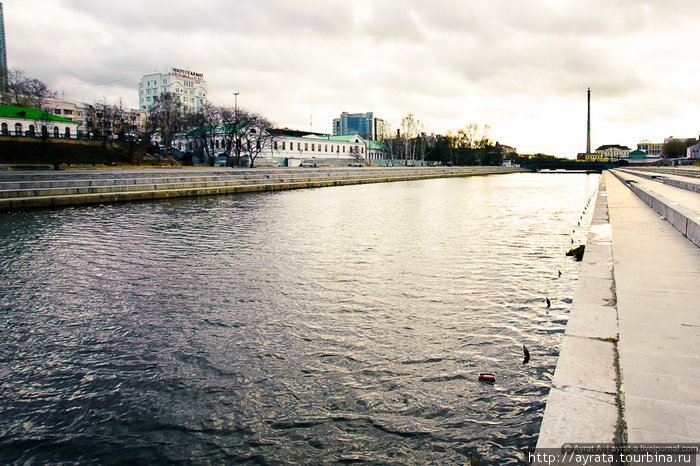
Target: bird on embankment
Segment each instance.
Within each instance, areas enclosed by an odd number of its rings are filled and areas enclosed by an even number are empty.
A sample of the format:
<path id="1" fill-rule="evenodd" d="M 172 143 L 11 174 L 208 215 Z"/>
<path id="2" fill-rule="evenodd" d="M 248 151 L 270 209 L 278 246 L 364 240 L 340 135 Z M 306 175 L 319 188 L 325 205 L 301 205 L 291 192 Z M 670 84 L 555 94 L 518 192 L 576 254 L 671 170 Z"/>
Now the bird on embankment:
<path id="1" fill-rule="evenodd" d="M 545 297 L 546 307 L 549 308 L 551 307 L 551 302 L 549 298 L 547 297 Z"/>

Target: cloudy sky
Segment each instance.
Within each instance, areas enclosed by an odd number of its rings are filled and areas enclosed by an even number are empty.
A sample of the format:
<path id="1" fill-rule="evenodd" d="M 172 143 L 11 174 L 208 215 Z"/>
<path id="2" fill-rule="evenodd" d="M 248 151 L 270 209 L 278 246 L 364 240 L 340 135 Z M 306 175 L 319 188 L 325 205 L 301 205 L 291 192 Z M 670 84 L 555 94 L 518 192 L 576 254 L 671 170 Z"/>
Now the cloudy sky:
<path id="1" fill-rule="evenodd" d="M 129 107 L 138 107 L 137 86 L 141 74 L 174 66 L 204 73 L 212 103 L 233 106 L 233 92 L 239 92 L 238 105 L 261 113 L 280 127 L 330 132 L 332 119 L 342 112 L 373 112 L 396 126 L 407 112 L 413 112 L 428 132 L 443 134 L 471 123 L 490 126 L 490 138 L 517 148 L 520 153 L 542 152 L 571 158 L 586 148 L 586 87 L 592 88 L 592 145 L 623 144 L 634 148 L 641 139 L 661 141 L 666 137 L 698 137 L 700 126 L 700 0 L 198 0 L 3 0 L 8 64 L 44 81 L 68 99 L 115 102 L 121 98 Z"/>

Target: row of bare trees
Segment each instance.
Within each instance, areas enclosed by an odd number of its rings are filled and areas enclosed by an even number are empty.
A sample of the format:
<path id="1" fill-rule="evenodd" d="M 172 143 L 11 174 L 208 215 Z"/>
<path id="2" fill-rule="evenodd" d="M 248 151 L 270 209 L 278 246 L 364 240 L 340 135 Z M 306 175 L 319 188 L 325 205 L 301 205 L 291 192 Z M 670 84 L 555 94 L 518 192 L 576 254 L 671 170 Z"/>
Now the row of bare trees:
<path id="1" fill-rule="evenodd" d="M 389 158 L 393 160 L 404 160 L 410 162 L 430 160 L 457 165 L 500 165 L 503 161 L 503 151 L 499 144 L 489 139 L 488 134 L 489 126 L 471 123 L 455 131 L 448 131 L 446 135 L 430 136 L 426 134 L 423 124 L 417 119 L 413 113 L 407 113 L 402 119 L 399 127 L 394 130 L 390 125 L 384 125 L 379 135 L 379 140 L 386 146 Z"/>
<path id="2" fill-rule="evenodd" d="M 218 156 L 226 156 L 226 166 L 239 166 L 243 157 L 247 158 L 252 167 L 256 158 L 271 147 L 272 137 L 269 131 L 272 125 L 265 117 L 248 110 L 214 105 L 207 102 L 195 111 L 190 111 L 185 108 L 176 94 L 166 93 L 158 97 L 148 113 L 146 127 L 149 136 L 157 135 L 163 148 L 171 148 L 177 133 L 187 132 L 187 138 L 191 143 L 190 149 L 197 155 L 205 158 L 212 166 Z"/>

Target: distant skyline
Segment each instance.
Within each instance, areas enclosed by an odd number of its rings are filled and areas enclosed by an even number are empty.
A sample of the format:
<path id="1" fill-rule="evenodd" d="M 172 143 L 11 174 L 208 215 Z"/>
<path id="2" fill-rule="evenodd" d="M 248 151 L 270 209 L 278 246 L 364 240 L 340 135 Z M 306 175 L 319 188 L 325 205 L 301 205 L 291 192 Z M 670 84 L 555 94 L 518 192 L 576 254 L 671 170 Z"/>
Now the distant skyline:
<path id="1" fill-rule="evenodd" d="M 182 2 L 177 0 L 123 0 L 119 2 L 87 0 L 3 0 L 8 66 L 24 70 L 27 76 L 40 79 L 67 99 L 115 103 L 120 97 L 128 107 L 138 107 L 137 85 L 142 74 L 172 66 L 204 73 L 211 103 L 234 106 L 234 92 L 238 92 L 238 106 L 259 112 L 279 126 L 305 130 L 332 132 L 332 121 L 342 112 L 371 112 L 396 127 L 404 114 L 412 111 L 428 131 L 443 134 L 471 123 L 490 126 L 489 138 L 527 153 L 541 152 L 572 158 L 586 149 L 587 88 L 591 87 L 591 147 L 616 143 L 634 148 L 642 138 L 660 142 L 666 137 L 697 137 L 700 133 L 700 51 L 697 46 L 700 3 L 696 0 L 546 0 L 440 1 L 396 0 L 312 1 L 258 0 Z"/>

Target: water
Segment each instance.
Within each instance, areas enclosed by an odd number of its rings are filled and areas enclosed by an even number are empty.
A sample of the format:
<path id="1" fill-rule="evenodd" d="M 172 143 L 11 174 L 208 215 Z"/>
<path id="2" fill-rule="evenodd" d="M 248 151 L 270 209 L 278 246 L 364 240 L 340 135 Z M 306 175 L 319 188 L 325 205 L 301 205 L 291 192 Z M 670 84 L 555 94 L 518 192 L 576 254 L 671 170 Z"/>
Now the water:
<path id="1" fill-rule="evenodd" d="M 484 464 L 518 464 L 521 449 L 534 447 L 578 272 L 578 264 L 563 253 L 585 237 L 583 210 L 598 186 L 597 174 L 517 174 L 497 176 L 421 181 L 0 214 L 0 462 L 183 463 L 464 463 L 472 453 Z M 479 383 L 478 372 L 494 372 L 496 384 Z M 522 344 L 529 346 L 531 363 L 522 365 Z"/>

